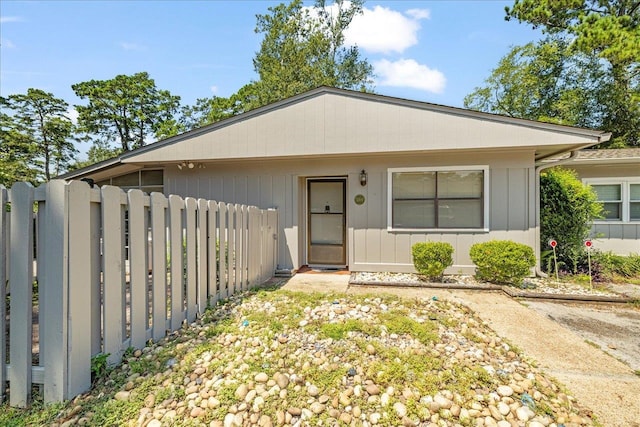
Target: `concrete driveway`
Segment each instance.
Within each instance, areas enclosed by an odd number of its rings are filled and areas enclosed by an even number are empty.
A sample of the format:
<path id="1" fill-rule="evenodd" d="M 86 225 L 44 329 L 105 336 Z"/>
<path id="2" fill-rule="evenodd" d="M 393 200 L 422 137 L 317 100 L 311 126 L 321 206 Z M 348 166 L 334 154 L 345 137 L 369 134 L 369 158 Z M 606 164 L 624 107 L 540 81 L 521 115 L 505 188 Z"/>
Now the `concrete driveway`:
<path id="1" fill-rule="evenodd" d="M 431 297 L 446 298 L 468 306 L 498 334 L 520 348 L 530 357 L 537 361 L 540 367 L 563 383 L 580 403 L 592 409 L 604 426 L 623 427 L 640 427 L 640 377 L 628 366 L 585 341 L 585 339 L 544 313 L 528 307 L 499 292 L 460 291 L 418 288 L 348 287 L 349 275 L 317 274 L 298 274 L 289 280 L 282 288 L 291 290 L 345 293 L 390 293 L 407 297 Z M 553 307 L 547 307 L 554 316 Z"/>
<path id="2" fill-rule="evenodd" d="M 539 313 L 569 329 L 595 347 L 598 347 L 630 366 L 632 370 L 640 372 L 640 310 L 621 304 L 572 304 L 538 301 L 525 301 L 525 305 Z"/>

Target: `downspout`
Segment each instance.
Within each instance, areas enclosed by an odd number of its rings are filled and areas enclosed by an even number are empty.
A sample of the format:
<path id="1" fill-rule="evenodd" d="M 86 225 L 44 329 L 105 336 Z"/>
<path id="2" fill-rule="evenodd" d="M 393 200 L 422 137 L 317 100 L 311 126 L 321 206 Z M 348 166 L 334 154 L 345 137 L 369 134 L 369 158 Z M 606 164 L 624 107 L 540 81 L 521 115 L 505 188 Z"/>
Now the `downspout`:
<path id="1" fill-rule="evenodd" d="M 541 270 L 541 258 L 540 260 L 541 247 L 540 236 L 541 238 L 540 225 L 540 213 L 541 209 L 540 194 L 540 175 L 543 170 L 554 167 L 563 165 L 573 161 L 577 156 L 579 150 L 574 150 L 570 152 L 570 156 L 566 159 L 537 165 L 535 168 L 535 252 L 536 256 L 535 275 L 545 278 L 549 276 Z"/>

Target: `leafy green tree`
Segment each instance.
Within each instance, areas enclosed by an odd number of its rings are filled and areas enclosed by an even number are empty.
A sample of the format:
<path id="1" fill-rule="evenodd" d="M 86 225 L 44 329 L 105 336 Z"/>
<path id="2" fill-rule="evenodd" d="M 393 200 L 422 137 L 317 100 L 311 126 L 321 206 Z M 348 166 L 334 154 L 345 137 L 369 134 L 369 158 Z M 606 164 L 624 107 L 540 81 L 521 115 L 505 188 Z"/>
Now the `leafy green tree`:
<path id="1" fill-rule="evenodd" d="M 47 181 L 66 170 L 77 152 L 72 139 L 74 130 L 72 122 L 66 115 L 69 106 L 63 99 L 55 98 L 52 94 L 39 89 L 29 88 L 26 94 L 15 94 L 8 97 L 5 104 L 12 114 L 2 118 L 6 123 L 7 136 L 12 145 L 13 159 L 19 162 L 19 157 L 15 157 L 19 151 L 26 155 L 21 158 L 37 171 L 37 179 L 43 179 Z"/>
<path id="2" fill-rule="evenodd" d="M 82 131 L 103 141 L 119 140 L 122 150 L 126 151 L 143 146 L 152 138 L 167 137 L 179 132 L 174 116 L 178 111 L 180 98 L 157 88 L 154 80 L 145 71 L 131 75 L 119 75 L 109 80 L 93 80 L 72 85 L 76 95 L 89 101 L 87 106 L 75 106 L 79 114 L 78 123 Z"/>
<path id="3" fill-rule="evenodd" d="M 558 261 L 573 273 L 576 273 L 577 266 L 584 251 L 583 241 L 589 236 L 593 219 L 601 218 L 603 207 L 597 200 L 597 196 L 591 188 L 581 182 L 574 170 L 558 167 L 542 172 L 540 179 L 540 203 L 541 241 L 546 242 L 554 238 L 558 244 L 556 250 Z"/>
<path id="4" fill-rule="evenodd" d="M 598 86 L 603 73 L 597 59 L 581 54 L 567 54 L 568 43 L 562 39 L 551 38 L 535 43 L 530 43 L 512 48 L 508 54 L 502 58 L 492 73 L 485 81 L 485 86 L 477 88 L 464 98 L 464 105 L 468 108 L 515 117 L 561 124 L 589 127 L 598 127 L 603 124 L 598 121 L 604 114 L 602 106 L 598 101 L 597 92 L 592 89 Z"/>
<path id="5" fill-rule="evenodd" d="M 253 61 L 255 71 L 259 76 L 256 107 L 298 94 L 310 89 L 324 85 L 359 90 L 368 90 L 371 83 L 372 67 L 367 61 L 362 59 L 356 46 L 348 47 L 344 46 L 344 32 L 356 15 L 362 13 L 362 1 L 347 2 L 342 0 L 335 1 L 331 10 L 335 12 L 335 17 L 329 10 L 325 0 L 317 0 L 312 14 L 310 9 L 303 7 L 301 0 L 294 0 L 289 5 L 282 4 L 269 8 L 269 14 L 257 15 L 256 32 L 264 35 L 260 49 Z"/>
<path id="6" fill-rule="evenodd" d="M 544 32 L 561 37 L 571 42 L 568 54 L 581 54 L 594 57 L 601 61 L 601 66 L 606 72 L 598 86 L 598 101 L 607 107 L 601 122 L 601 128 L 612 131 L 618 144 L 636 146 L 640 145 L 640 3 L 636 0 L 515 0 L 513 6 L 506 8 L 506 20 L 514 19 L 530 24 L 535 28 L 541 28 Z"/>
<path id="7" fill-rule="evenodd" d="M 109 146 L 108 142 L 96 141 L 94 143 L 87 152 L 87 159 L 85 160 L 79 161 L 70 166 L 70 170 L 74 170 L 89 166 L 115 157 L 122 153 L 122 149 L 118 147 L 114 148 Z"/>
<path id="8" fill-rule="evenodd" d="M 239 91 L 228 98 L 216 97 L 198 100 L 195 106 L 183 109 L 184 125 L 188 129 L 217 121 L 296 95 L 323 85 L 356 90 L 371 91 L 373 68 L 361 55 L 357 46 L 344 46 L 344 33 L 355 16 L 362 13 L 363 0 L 346 1 L 336 0 L 330 7 L 325 0 L 317 0 L 313 8 L 304 7 L 301 0 L 294 0 L 290 3 L 268 8 L 269 13 L 257 16 L 256 32 L 263 35 L 261 45 L 253 60 L 254 69 L 259 78 L 242 87 Z"/>
<path id="9" fill-rule="evenodd" d="M 34 147 L 26 137 L 15 129 L 13 119 L 7 114 L 3 112 L 9 108 L 7 99 L 0 96 L 0 184 L 10 188 L 16 181 L 27 181 L 32 183 L 36 183 L 37 173 L 36 169 L 30 167 L 30 163 L 35 156 Z"/>
<path id="10" fill-rule="evenodd" d="M 211 98 L 201 98 L 197 99 L 196 104 L 192 106 L 183 106 L 179 124 L 183 130 L 189 130 L 201 127 L 233 116 L 239 114 L 239 110 L 241 103 L 237 102 L 240 91 L 232 98 L 228 98 L 215 96 Z M 248 88 L 246 85 L 243 89 Z"/>

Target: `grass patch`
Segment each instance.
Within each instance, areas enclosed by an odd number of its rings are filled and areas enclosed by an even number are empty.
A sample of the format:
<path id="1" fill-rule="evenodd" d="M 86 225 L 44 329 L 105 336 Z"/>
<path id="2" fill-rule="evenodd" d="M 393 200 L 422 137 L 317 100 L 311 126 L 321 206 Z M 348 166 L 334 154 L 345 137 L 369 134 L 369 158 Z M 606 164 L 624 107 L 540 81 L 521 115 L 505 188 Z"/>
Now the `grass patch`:
<path id="1" fill-rule="evenodd" d="M 36 426 L 49 425 L 53 423 L 57 416 L 65 407 L 65 403 L 45 404 L 40 401 L 35 401 L 30 408 L 26 409 L 13 408 L 6 404 L 0 405 L 0 426 L 13 426 L 17 427 Z"/>
<path id="2" fill-rule="evenodd" d="M 406 311 L 400 310 L 394 310 L 379 314 L 380 320 L 390 334 L 405 335 L 409 335 L 418 340 L 423 344 L 427 345 L 434 342 L 438 339 L 437 328 L 434 322 L 430 321 L 426 321 L 422 323 L 408 317 Z"/>
<path id="3" fill-rule="evenodd" d="M 379 336 L 380 332 L 378 328 L 366 323 L 359 319 L 349 319 L 341 323 L 323 323 L 320 328 L 319 335 L 320 338 L 331 338 L 334 340 L 341 340 L 345 338 L 349 332 L 359 332 L 371 336 Z"/>

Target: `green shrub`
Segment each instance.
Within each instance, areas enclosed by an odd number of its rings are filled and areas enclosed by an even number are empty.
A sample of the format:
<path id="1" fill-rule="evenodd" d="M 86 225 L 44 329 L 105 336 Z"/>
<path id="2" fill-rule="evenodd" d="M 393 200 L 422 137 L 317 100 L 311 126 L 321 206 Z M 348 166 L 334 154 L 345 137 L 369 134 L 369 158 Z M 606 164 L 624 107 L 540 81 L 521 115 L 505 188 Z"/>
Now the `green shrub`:
<path id="1" fill-rule="evenodd" d="M 591 257 L 592 263 L 596 263 L 600 265 L 605 280 L 610 280 L 617 276 L 625 278 L 640 278 L 640 255 L 634 254 L 627 256 L 618 255 L 608 252 L 592 251 Z"/>
<path id="2" fill-rule="evenodd" d="M 575 171 L 561 168 L 552 168 L 542 173 L 540 177 L 540 210 L 541 242 L 547 250 L 546 243 L 551 239 L 557 240 L 556 254 L 560 270 L 564 270 L 573 273 L 578 272 L 578 265 L 585 252 L 583 241 L 589 236 L 593 220 L 601 217 L 602 211 L 602 204 L 597 201 L 597 195 L 590 186 L 584 184 L 579 180 Z M 547 263 L 547 268 L 551 267 L 551 263 Z"/>
<path id="3" fill-rule="evenodd" d="M 430 280 L 441 280 L 445 269 L 453 264 L 452 254 L 454 249 L 451 244 L 444 242 L 420 242 L 412 245 L 412 257 L 415 268 L 419 274 L 425 276 Z"/>
<path id="4" fill-rule="evenodd" d="M 470 256 L 476 267 L 476 275 L 479 279 L 497 283 L 516 284 L 520 284 L 524 278 L 530 274 L 530 270 L 535 264 L 535 256 L 532 248 L 526 245 L 506 240 L 496 240 L 487 242 L 474 244 L 470 250 Z"/>

